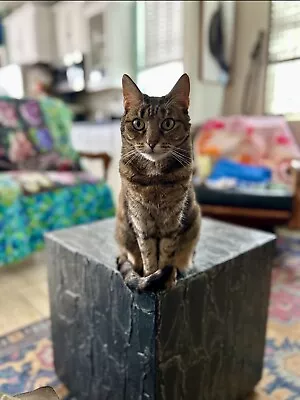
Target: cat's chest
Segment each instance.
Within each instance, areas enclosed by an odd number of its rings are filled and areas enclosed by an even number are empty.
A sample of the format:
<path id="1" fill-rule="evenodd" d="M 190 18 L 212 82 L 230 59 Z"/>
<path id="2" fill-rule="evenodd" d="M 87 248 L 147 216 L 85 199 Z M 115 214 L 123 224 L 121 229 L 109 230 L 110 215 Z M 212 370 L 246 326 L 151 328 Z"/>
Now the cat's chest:
<path id="1" fill-rule="evenodd" d="M 179 213 L 186 197 L 187 188 L 183 185 L 167 184 L 162 185 L 152 185 L 140 187 L 139 188 L 133 187 L 130 193 L 130 202 L 135 209 L 148 210 L 149 214 L 155 219 L 166 218 L 166 213 L 169 214 Z"/>
<path id="2" fill-rule="evenodd" d="M 146 186 L 142 188 L 142 194 L 143 198 L 151 204 L 155 206 L 156 205 L 160 206 L 162 205 L 166 205 L 166 203 L 171 203 L 180 201 L 180 199 L 183 199 L 186 191 L 185 185 L 170 183 L 168 184 L 152 185 Z"/>

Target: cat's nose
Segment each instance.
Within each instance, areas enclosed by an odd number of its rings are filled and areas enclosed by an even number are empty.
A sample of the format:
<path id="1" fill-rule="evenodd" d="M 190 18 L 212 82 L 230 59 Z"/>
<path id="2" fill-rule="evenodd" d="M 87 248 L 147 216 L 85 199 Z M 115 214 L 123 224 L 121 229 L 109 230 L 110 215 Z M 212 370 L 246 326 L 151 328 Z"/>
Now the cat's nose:
<path id="1" fill-rule="evenodd" d="M 157 143 L 158 142 L 154 142 L 148 141 L 147 143 L 148 145 L 151 149 L 153 151 Z"/>

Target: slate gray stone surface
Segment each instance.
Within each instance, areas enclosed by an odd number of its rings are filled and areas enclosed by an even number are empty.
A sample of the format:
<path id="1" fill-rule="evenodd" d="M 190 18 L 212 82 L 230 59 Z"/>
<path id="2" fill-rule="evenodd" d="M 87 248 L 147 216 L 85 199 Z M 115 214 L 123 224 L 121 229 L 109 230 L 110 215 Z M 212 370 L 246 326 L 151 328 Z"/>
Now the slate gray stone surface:
<path id="1" fill-rule="evenodd" d="M 254 387 L 261 378 L 274 243 L 274 236 L 269 234 L 207 219 L 203 220 L 201 238 L 197 247 L 193 266 L 171 291 L 155 294 L 135 294 L 125 286 L 115 264 L 117 248 L 114 238 L 114 219 L 99 222 L 47 234 L 48 272 L 55 365 L 57 374 L 78 400 L 228 400 L 243 399 Z"/>

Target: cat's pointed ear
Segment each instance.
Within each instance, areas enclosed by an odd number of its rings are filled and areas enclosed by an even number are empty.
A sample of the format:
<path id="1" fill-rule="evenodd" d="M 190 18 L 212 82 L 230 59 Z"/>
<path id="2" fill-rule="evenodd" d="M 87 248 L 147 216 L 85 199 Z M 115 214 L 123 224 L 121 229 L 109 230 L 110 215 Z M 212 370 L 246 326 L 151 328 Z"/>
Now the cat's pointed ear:
<path id="1" fill-rule="evenodd" d="M 142 93 L 134 82 L 128 75 L 124 74 L 122 79 L 123 97 L 123 102 L 126 112 L 129 108 L 137 106 L 143 101 L 143 95 Z"/>
<path id="2" fill-rule="evenodd" d="M 167 97 L 171 99 L 178 104 L 180 104 L 184 109 L 188 109 L 189 105 L 190 84 L 190 80 L 188 75 L 185 72 L 179 79 L 167 96 Z"/>

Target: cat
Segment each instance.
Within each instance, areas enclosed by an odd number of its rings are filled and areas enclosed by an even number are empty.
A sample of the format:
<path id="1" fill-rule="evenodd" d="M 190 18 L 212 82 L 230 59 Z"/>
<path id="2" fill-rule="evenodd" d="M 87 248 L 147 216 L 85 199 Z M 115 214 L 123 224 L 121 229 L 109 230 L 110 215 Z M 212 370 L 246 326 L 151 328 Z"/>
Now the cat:
<path id="1" fill-rule="evenodd" d="M 121 122 L 121 134 L 122 144 L 119 171 L 121 179 L 121 187 L 117 212 L 116 237 L 121 252 L 117 260 L 118 267 L 127 285 L 133 289 L 155 291 L 173 287 L 177 280 L 177 271 L 182 272 L 191 264 L 196 244 L 199 237 L 201 221 L 200 207 L 196 201 L 192 183 L 193 167 L 193 154 L 192 141 L 190 133 L 189 102 L 190 83 L 188 75 L 184 73 L 167 95 L 160 97 L 151 97 L 142 93 L 128 75 L 124 75 L 122 79 L 124 112 Z"/>

